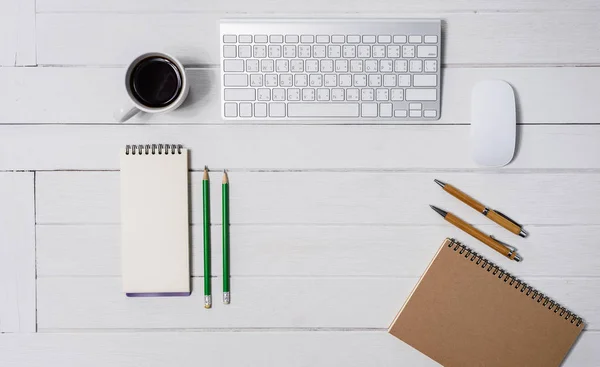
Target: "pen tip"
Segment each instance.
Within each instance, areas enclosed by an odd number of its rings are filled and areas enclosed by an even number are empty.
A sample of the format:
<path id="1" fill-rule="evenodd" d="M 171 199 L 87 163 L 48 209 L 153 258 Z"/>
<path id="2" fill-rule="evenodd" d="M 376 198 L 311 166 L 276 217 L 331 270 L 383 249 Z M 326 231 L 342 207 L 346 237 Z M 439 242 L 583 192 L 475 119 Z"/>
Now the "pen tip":
<path id="1" fill-rule="evenodd" d="M 435 179 L 434 178 L 434 182 L 438 184 L 439 186 L 444 187 L 445 185 L 445 183 L 439 180 Z"/>

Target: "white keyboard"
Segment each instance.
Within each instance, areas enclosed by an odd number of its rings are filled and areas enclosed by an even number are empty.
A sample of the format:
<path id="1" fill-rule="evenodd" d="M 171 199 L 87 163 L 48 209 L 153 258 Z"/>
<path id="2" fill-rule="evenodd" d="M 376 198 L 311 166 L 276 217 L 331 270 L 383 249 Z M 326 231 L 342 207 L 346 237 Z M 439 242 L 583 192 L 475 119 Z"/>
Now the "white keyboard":
<path id="1" fill-rule="evenodd" d="M 436 19 L 413 20 L 387 19 L 366 20 L 296 19 L 271 20 L 259 19 L 221 20 L 220 28 L 221 46 L 222 118 L 227 119 L 249 120 L 286 119 L 319 119 L 435 120 L 440 117 L 441 21 Z"/>

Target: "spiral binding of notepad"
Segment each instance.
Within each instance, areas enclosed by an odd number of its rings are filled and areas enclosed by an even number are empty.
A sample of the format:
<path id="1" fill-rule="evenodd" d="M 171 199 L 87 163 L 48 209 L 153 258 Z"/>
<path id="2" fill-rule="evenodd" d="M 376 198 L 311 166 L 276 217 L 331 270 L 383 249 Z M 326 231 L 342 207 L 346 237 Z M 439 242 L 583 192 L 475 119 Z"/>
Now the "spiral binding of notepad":
<path id="1" fill-rule="evenodd" d="M 128 155 L 143 155 L 166 154 L 164 155 L 182 154 L 183 145 L 167 144 L 147 144 L 145 145 L 126 145 L 125 154 Z"/>
<path id="2" fill-rule="evenodd" d="M 507 272 L 503 269 L 495 264 L 489 261 L 484 257 L 458 241 L 454 239 L 450 239 L 448 246 L 475 264 L 486 270 L 501 279 L 510 286 L 528 296 L 533 300 L 550 310 L 579 327 L 583 322 L 582 318 L 573 313 L 536 289 Z"/>

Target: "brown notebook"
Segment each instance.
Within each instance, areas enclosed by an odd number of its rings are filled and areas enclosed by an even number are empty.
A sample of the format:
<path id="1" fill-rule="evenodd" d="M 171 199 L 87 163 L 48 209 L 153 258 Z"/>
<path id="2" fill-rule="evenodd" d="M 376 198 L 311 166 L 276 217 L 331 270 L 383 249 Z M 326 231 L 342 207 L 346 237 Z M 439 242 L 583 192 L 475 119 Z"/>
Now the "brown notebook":
<path id="1" fill-rule="evenodd" d="M 467 247 L 451 239 L 446 239 L 389 329 L 390 333 L 444 366 L 544 366 L 559 366 L 584 327 L 582 319 L 523 282 L 504 271 Z"/>

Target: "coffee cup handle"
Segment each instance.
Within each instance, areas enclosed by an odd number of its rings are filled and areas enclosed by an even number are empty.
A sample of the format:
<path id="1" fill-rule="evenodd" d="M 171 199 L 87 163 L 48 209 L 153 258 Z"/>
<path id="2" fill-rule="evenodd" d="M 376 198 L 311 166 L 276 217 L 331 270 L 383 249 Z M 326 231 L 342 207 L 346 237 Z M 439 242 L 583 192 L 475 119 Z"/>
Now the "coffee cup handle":
<path id="1" fill-rule="evenodd" d="M 137 107 L 129 105 L 125 106 L 124 106 L 115 112 L 114 115 L 115 120 L 122 123 L 128 120 L 141 111 L 137 108 Z"/>

